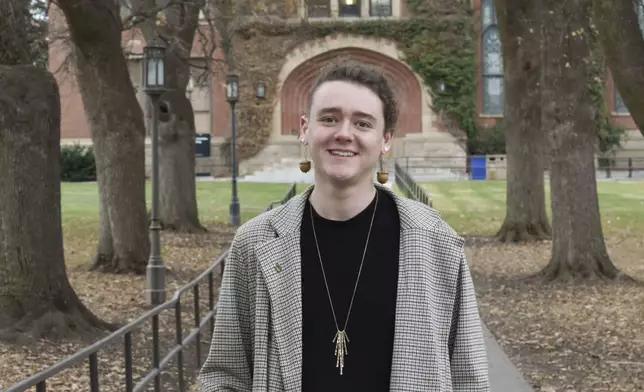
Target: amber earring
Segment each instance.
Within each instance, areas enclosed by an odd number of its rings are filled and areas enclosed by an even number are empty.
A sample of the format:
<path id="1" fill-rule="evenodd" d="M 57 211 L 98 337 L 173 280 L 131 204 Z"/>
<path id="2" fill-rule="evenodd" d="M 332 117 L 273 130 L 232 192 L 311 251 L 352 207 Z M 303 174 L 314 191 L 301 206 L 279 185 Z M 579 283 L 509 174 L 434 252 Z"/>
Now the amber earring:
<path id="1" fill-rule="evenodd" d="M 304 158 L 299 164 L 300 170 L 304 173 L 306 173 L 310 171 L 311 167 L 311 162 L 308 158 L 308 146 L 307 144 L 303 139 L 302 142 L 304 145 Z"/>
<path id="2" fill-rule="evenodd" d="M 388 172 L 385 170 L 384 165 L 384 157 L 382 153 L 381 152 L 379 159 L 380 169 L 377 173 L 377 181 L 381 184 L 386 184 L 388 181 Z"/>

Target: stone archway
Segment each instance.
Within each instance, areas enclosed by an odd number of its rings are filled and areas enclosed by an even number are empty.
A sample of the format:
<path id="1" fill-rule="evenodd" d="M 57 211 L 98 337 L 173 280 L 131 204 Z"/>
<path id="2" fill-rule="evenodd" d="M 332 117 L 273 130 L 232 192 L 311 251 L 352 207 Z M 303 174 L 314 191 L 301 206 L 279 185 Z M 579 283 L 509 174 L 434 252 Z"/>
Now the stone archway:
<path id="1" fill-rule="evenodd" d="M 396 59 L 389 56 L 373 50 L 353 46 L 329 50 L 305 60 L 290 71 L 283 82 L 280 93 L 279 132 L 283 135 L 291 135 L 299 131 L 299 118 L 307 111 L 309 90 L 319 69 L 326 64 L 341 57 L 354 59 L 372 65 L 380 67 L 391 81 L 400 106 L 400 113 L 396 133 L 399 137 L 411 133 L 421 133 L 423 129 L 423 92 L 416 76 L 407 65 Z"/>

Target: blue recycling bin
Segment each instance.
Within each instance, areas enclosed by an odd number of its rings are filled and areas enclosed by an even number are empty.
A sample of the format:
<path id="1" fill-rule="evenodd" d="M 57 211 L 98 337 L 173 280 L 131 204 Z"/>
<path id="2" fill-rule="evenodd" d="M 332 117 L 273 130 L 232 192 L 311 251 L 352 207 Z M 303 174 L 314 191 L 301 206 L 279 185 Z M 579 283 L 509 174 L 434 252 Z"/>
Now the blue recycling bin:
<path id="1" fill-rule="evenodd" d="M 471 156 L 470 159 L 470 180 L 486 180 L 487 176 L 486 165 L 486 160 L 487 162 L 486 156 L 483 155 L 479 156 Z"/>

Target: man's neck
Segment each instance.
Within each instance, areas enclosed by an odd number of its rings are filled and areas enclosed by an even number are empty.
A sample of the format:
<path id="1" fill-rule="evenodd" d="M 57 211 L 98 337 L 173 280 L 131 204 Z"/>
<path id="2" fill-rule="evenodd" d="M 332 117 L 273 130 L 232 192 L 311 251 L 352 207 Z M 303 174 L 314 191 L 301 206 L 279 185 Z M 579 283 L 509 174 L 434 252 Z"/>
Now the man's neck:
<path id="1" fill-rule="evenodd" d="M 352 186 L 342 187 L 338 187 L 328 183 L 322 182 L 316 184 L 310 196 L 310 200 L 311 204 L 317 213 L 324 218 L 331 220 L 342 221 L 347 220 L 355 216 L 365 209 L 374 199 L 376 191 L 373 183 L 370 178 L 369 180 Z"/>

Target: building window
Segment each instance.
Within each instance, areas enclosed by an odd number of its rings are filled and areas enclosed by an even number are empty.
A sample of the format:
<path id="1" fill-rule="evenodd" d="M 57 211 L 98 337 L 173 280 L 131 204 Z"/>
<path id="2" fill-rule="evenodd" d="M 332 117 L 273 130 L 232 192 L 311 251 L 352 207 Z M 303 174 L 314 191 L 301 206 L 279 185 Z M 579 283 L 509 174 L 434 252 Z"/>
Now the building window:
<path id="1" fill-rule="evenodd" d="M 495 8 L 494 9 L 493 0 L 482 0 L 481 14 L 482 20 L 482 73 L 483 95 L 483 113 L 489 115 L 502 115 L 504 103 L 504 88 L 503 67 L 502 50 Z"/>
<path id="2" fill-rule="evenodd" d="M 339 17 L 361 17 L 361 7 L 360 0 L 339 0 Z"/>
<path id="3" fill-rule="evenodd" d="M 331 16 L 331 9 L 329 0 L 307 0 L 307 6 L 308 16 L 314 18 L 323 18 Z"/>
<path id="4" fill-rule="evenodd" d="M 379 17 L 385 17 L 392 16 L 392 0 L 370 0 L 370 16 Z"/>
<path id="5" fill-rule="evenodd" d="M 617 90 L 615 88 L 615 90 L 614 111 L 619 114 L 627 114 L 630 112 L 629 111 L 624 102 L 621 96 Z"/>

